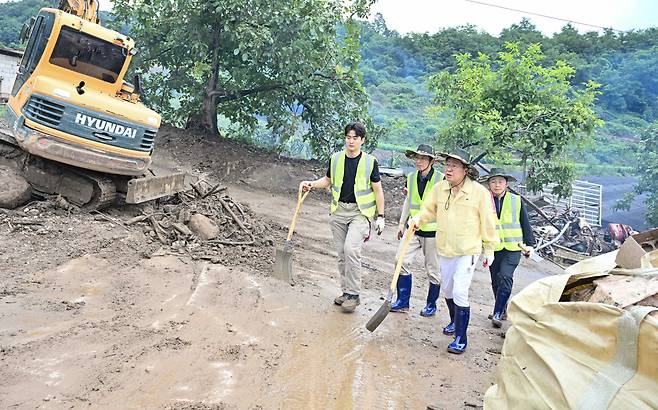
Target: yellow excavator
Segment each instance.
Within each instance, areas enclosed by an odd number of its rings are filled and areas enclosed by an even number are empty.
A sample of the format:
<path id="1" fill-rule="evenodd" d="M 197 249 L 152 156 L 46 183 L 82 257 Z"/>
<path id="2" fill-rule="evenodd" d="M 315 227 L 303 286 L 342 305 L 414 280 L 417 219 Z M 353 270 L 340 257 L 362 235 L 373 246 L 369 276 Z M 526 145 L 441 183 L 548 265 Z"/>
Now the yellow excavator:
<path id="1" fill-rule="evenodd" d="M 87 209 L 97 209 L 110 205 L 118 194 L 125 194 L 125 203 L 138 203 L 173 194 L 184 189 L 185 174 L 166 170 L 152 163 L 154 141 L 161 122 L 160 116 L 140 102 L 140 88 L 138 76 L 131 84 L 124 81 L 131 59 L 138 53 L 132 38 L 101 26 L 98 16 L 98 2 L 94 0 L 62 0 L 57 8 L 43 8 L 21 31 L 21 41 L 28 41 L 6 109 L 6 125 L 0 128 L 0 139 L 17 146 L 26 153 L 22 174 L 36 190 L 52 194 L 60 194 L 73 203 Z"/>

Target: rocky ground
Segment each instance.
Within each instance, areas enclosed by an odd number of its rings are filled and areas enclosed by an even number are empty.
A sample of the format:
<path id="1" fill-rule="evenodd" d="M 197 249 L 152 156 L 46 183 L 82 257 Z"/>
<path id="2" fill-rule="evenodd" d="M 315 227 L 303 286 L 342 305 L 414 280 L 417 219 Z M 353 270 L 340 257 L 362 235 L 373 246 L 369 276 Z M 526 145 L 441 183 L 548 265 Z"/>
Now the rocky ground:
<path id="1" fill-rule="evenodd" d="M 55 197 L 33 197 L 30 203 L 12 210 L 0 209 L 0 408 L 165 408 L 169 409 L 372 408 L 480 408 L 485 390 L 492 384 L 505 329 L 493 329 L 486 317 L 493 305 L 488 273 L 478 269 L 471 289 L 473 310 L 467 353 L 457 357 L 444 350 L 451 339 L 439 333 L 448 316 L 442 303 L 437 317 L 427 319 L 419 316 L 428 284 L 417 263 L 410 313 L 390 315 L 373 334 L 363 326 L 382 303 L 394 265 L 396 221 L 402 199 L 402 179 L 386 178 L 388 228 L 381 237 L 373 237 L 365 246 L 362 304 L 354 314 L 343 314 L 331 302 L 340 291 L 336 277 L 335 256 L 328 224 L 328 192 L 314 191 L 303 205 L 294 242 L 294 285 L 272 278 L 275 249 L 282 245 L 295 203 L 297 184 L 303 179 L 319 177 L 325 172 L 325 163 L 287 159 L 231 141 L 212 140 L 165 126 L 156 149 L 158 160 L 200 176 L 206 182 L 200 189 L 205 193 L 217 186 L 218 191 L 201 199 L 198 192 L 137 207 L 116 207 L 102 212 L 82 213 Z M 553 266 L 524 260 L 516 275 L 515 292 L 539 277 L 558 272 Z M 189 226 L 189 216 L 197 213 L 209 218 L 217 228 L 214 239 L 203 240 L 174 224 Z M 5 159 L 1 165 L 11 167 L 12 161 Z"/>

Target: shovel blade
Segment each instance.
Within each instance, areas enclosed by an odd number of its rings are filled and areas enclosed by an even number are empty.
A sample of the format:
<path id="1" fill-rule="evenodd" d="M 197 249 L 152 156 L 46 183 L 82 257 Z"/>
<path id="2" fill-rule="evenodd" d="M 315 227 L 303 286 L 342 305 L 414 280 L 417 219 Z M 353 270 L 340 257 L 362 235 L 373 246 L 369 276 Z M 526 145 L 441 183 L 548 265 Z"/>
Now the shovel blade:
<path id="1" fill-rule="evenodd" d="M 390 310 L 391 306 L 391 301 L 388 297 L 384 303 L 367 323 L 366 328 L 372 333 L 382 322 L 388 314 Z"/>
<path id="2" fill-rule="evenodd" d="M 293 279 L 292 268 L 292 250 L 287 247 L 276 249 L 276 254 L 274 268 L 274 277 L 287 282 L 291 283 Z"/>

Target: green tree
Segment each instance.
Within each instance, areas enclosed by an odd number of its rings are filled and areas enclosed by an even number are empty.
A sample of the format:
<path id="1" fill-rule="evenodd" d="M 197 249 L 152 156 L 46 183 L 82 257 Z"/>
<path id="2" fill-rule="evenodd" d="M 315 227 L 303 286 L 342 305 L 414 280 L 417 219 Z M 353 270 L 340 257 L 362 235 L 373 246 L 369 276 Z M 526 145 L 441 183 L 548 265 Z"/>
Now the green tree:
<path id="1" fill-rule="evenodd" d="M 635 162 L 636 174 L 640 177 L 632 192 L 627 194 L 624 198 L 615 204 L 615 209 L 630 209 L 631 202 L 637 195 L 648 194 L 644 201 L 647 207 L 645 218 L 648 223 L 653 226 L 658 226 L 658 120 L 649 126 L 642 135 L 640 144 L 636 154 Z"/>
<path id="2" fill-rule="evenodd" d="M 309 142 L 316 153 L 326 154 L 336 148 L 344 122 L 360 119 L 369 127 L 369 146 L 375 144 L 378 130 L 373 128 L 367 112 L 368 100 L 358 67 L 360 60 L 359 27 L 352 18 L 366 15 L 373 0 L 358 0 L 347 5 L 341 0 L 305 0 L 301 1 L 265 0 L 190 0 L 116 0 L 117 23 L 129 23 L 132 35 L 144 50 L 135 64 L 144 73 L 148 102 L 162 113 L 165 119 L 177 124 L 198 125 L 210 135 L 218 135 L 218 115 L 239 126 L 244 133 L 251 134 L 258 124 L 264 122 L 267 128 L 283 142 L 288 136 L 299 133 Z"/>
<path id="3" fill-rule="evenodd" d="M 525 45 L 545 43 L 546 38 L 528 18 L 524 17 L 518 24 L 513 24 L 508 28 L 502 29 L 499 39 L 505 43 L 519 43 Z"/>
<path id="4" fill-rule="evenodd" d="M 491 61 L 487 55 L 481 54 L 475 59 L 468 53 L 457 56 L 458 68 L 455 73 L 441 72 L 431 78 L 429 85 L 435 94 L 436 112 L 440 114 L 448 114 L 448 125 L 440 131 L 438 143 L 449 148 L 456 146 L 487 153 L 489 158 L 498 161 L 516 161 L 530 170 L 525 184 L 532 191 L 537 191 L 552 182 L 558 183 L 554 190 L 556 194 L 564 196 L 570 193 L 571 182 L 574 178 L 574 169 L 570 154 L 574 149 L 581 148 L 590 140 L 596 127 L 603 124 L 592 110 L 599 85 L 591 82 L 576 88 L 568 81 L 574 74 L 575 69 L 561 61 L 547 68 L 540 64 L 543 57 L 540 46 L 535 43 L 522 52 L 518 43 L 508 43 L 495 62 Z"/>

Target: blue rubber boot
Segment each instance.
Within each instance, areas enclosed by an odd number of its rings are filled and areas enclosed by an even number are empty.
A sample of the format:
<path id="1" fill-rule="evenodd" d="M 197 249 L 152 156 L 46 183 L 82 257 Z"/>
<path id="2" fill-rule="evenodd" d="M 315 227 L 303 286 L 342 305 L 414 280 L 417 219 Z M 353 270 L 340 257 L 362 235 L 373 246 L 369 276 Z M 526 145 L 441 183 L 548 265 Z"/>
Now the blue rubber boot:
<path id="1" fill-rule="evenodd" d="M 443 334 L 447 335 L 451 335 L 455 333 L 455 306 L 453 299 L 449 299 L 447 298 L 445 299 L 448 309 L 449 314 L 451 320 L 449 324 L 443 328 Z"/>
<path id="2" fill-rule="evenodd" d="M 464 352 L 467 346 L 467 332 L 470 316 L 470 307 L 463 307 L 455 305 L 455 339 L 448 346 L 447 350 L 452 353 L 459 354 Z"/>
<path id="3" fill-rule="evenodd" d="M 509 290 L 501 287 L 502 288 L 498 288 L 498 292 L 497 292 L 493 315 L 491 320 L 494 327 L 499 328 L 502 326 L 503 316 L 506 312 L 507 303 L 510 297 L 511 293 Z"/>
<path id="4" fill-rule="evenodd" d="M 436 302 L 439 296 L 440 290 L 440 284 L 434 284 L 430 282 L 429 287 L 427 299 L 427 305 L 421 310 L 420 315 L 424 317 L 430 317 L 436 315 L 437 307 Z"/>
<path id="5" fill-rule="evenodd" d="M 390 309 L 391 312 L 404 312 L 408 311 L 409 307 L 409 301 L 411 292 L 412 280 L 412 275 L 399 275 L 397 283 L 397 299 L 392 305 Z"/>

